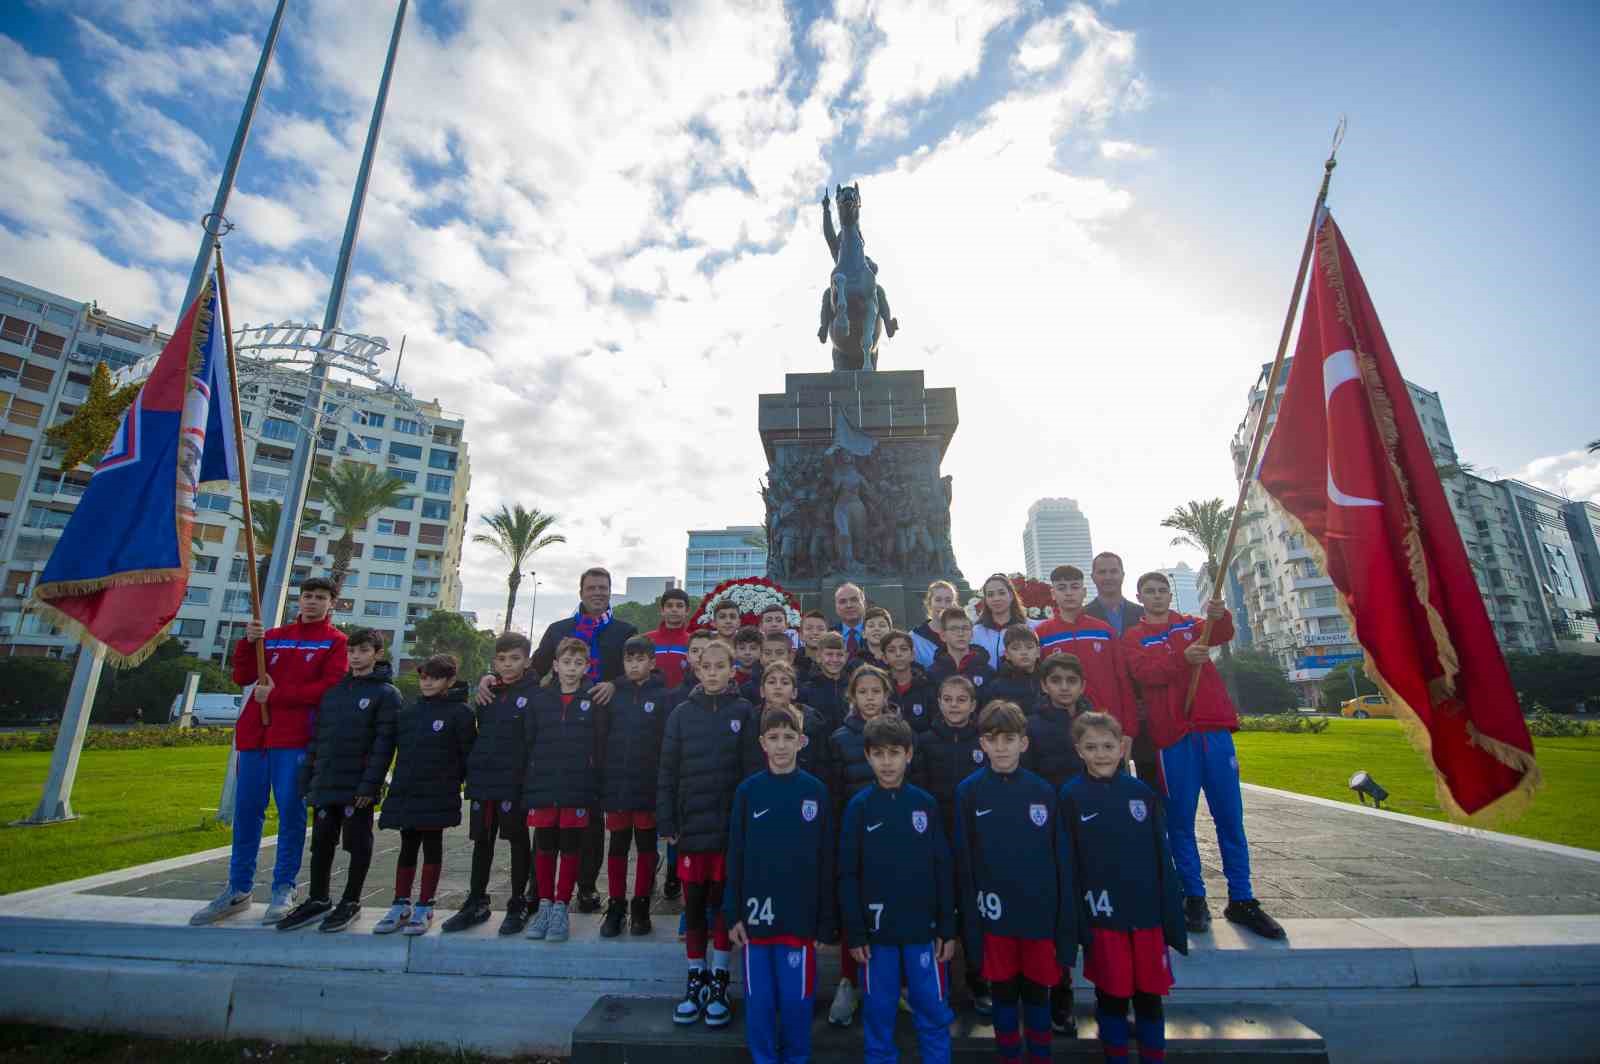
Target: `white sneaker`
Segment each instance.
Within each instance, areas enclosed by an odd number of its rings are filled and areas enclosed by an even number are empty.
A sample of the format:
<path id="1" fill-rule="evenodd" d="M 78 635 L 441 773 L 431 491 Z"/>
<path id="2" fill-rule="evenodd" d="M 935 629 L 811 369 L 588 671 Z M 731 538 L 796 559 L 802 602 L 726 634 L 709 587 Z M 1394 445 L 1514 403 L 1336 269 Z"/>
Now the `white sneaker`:
<path id="1" fill-rule="evenodd" d="M 379 920 L 373 929 L 373 934 L 389 934 L 400 930 L 409 920 L 413 910 L 409 900 L 402 902 L 395 902 L 387 912 L 385 916 Z"/>
<path id="2" fill-rule="evenodd" d="M 537 910 L 525 929 L 525 937 L 534 940 L 541 940 L 546 939 L 550 924 L 552 908 L 552 903 L 550 899 L 544 899 L 539 901 Z"/>
<path id="3" fill-rule="evenodd" d="M 218 896 L 192 915 L 189 922 L 191 926 L 204 926 L 221 921 L 249 908 L 252 900 L 249 892 L 237 893 L 229 886 L 224 886 Z"/>
<path id="4" fill-rule="evenodd" d="M 430 904 L 425 905 L 419 904 L 412 908 L 410 916 L 402 930 L 403 935 L 423 935 L 430 929 L 434 914 L 434 906 Z"/>
<path id="5" fill-rule="evenodd" d="M 844 1027 L 850 1026 L 855 1016 L 858 1003 L 858 994 L 850 981 L 841 979 L 837 986 L 828 1014 L 829 1023 L 835 1026 Z"/>
<path id="6" fill-rule="evenodd" d="M 294 885 L 273 888 L 270 902 L 263 917 L 262 923 L 268 925 L 276 924 L 284 918 L 296 905 L 298 901 L 298 891 Z"/>
<path id="7" fill-rule="evenodd" d="M 569 937 L 570 922 L 568 906 L 564 903 L 554 902 L 551 907 L 550 911 L 546 937 L 546 942 L 566 942 Z"/>

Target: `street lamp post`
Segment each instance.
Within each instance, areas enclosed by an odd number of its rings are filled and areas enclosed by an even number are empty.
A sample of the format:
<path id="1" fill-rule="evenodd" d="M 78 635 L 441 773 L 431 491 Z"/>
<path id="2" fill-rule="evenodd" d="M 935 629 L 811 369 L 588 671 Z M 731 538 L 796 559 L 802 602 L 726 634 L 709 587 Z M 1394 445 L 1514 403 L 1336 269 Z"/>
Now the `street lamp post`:
<path id="1" fill-rule="evenodd" d="M 532 604 L 530 610 L 530 625 L 529 636 L 531 640 L 534 634 L 537 603 L 537 593 L 540 582 L 537 578 L 536 571 L 530 571 L 528 576 L 533 577 Z"/>

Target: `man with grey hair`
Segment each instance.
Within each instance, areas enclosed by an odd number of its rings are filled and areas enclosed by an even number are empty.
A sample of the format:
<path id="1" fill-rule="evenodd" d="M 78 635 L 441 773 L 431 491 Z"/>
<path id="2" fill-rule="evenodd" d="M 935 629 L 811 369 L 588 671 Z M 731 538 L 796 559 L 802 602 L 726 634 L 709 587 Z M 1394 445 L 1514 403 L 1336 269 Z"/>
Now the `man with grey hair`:
<path id="1" fill-rule="evenodd" d="M 865 646 L 864 618 L 867 605 L 865 593 L 859 586 L 850 581 L 838 586 L 834 593 L 835 612 L 839 619 L 833 630 L 839 632 L 845 640 L 847 654 L 853 658 L 859 649 Z"/>

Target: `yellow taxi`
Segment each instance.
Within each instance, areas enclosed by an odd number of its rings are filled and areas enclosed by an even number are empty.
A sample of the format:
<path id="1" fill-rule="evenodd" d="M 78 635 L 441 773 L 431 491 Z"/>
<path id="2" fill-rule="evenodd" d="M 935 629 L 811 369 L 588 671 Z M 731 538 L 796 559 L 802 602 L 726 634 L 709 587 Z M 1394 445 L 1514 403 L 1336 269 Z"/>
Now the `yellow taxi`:
<path id="1" fill-rule="evenodd" d="M 1358 719 L 1379 718 L 1395 718 L 1397 714 L 1395 707 L 1381 694 L 1374 694 L 1341 701 L 1340 713 L 1342 717 Z"/>

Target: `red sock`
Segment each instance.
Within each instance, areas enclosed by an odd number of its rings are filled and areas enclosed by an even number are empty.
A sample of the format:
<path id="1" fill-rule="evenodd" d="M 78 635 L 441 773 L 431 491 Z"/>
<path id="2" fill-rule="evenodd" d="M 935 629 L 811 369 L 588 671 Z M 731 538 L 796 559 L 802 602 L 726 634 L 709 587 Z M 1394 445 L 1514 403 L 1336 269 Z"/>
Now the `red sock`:
<path id="1" fill-rule="evenodd" d="M 692 928 L 686 930 L 685 937 L 686 956 L 691 961 L 696 960 L 705 961 L 707 936 L 705 930 Z"/>
<path id="2" fill-rule="evenodd" d="M 556 878 L 554 900 L 566 905 L 570 902 L 577 880 L 581 855 L 576 852 L 570 853 L 562 852 L 559 861 L 559 871 Z"/>
<path id="3" fill-rule="evenodd" d="M 713 927 L 712 942 L 715 949 L 724 952 L 731 952 L 731 942 L 724 913 L 719 910 L 716 915 Z"/>
<path id="4" fill-rule="evenodd" d="M 441 864 L 423 864 L 422 871 L 419 904 L 432 904 L 434 899 L 442 868 Z"/>
<path id="5" fill-rule="evenodd" d="M 607 856 L 607 881 L 610 898 L 620 899 L 626 896 L 626 888 L 627 861 L 625 856 Z"/>
<path id="6" fill-rule="evenodd" d="M 395 893 L 395 899 L 409 898 L 412 890 L 415 869 L 415 865 L 409 866 L 400 865 L 396 868 Z"/>
<path id="7" fill-rule="evenodd" d="M 658 856 L 655 850 L 647 852 L 640 851 L 637 856 L 636 867 L 636 878 L 633 896 L 637 898 L 643 898 L 648 897 L 652 888 L 657 866 Z"/>
<path id="8" fill-rule="evenodd" d="M 535 857 L 535 876 L 539 901 L 552 900 L 555 895 L 555 889 L 557 865 L 557 854 L 554 852 L 538 851 Z"/>

